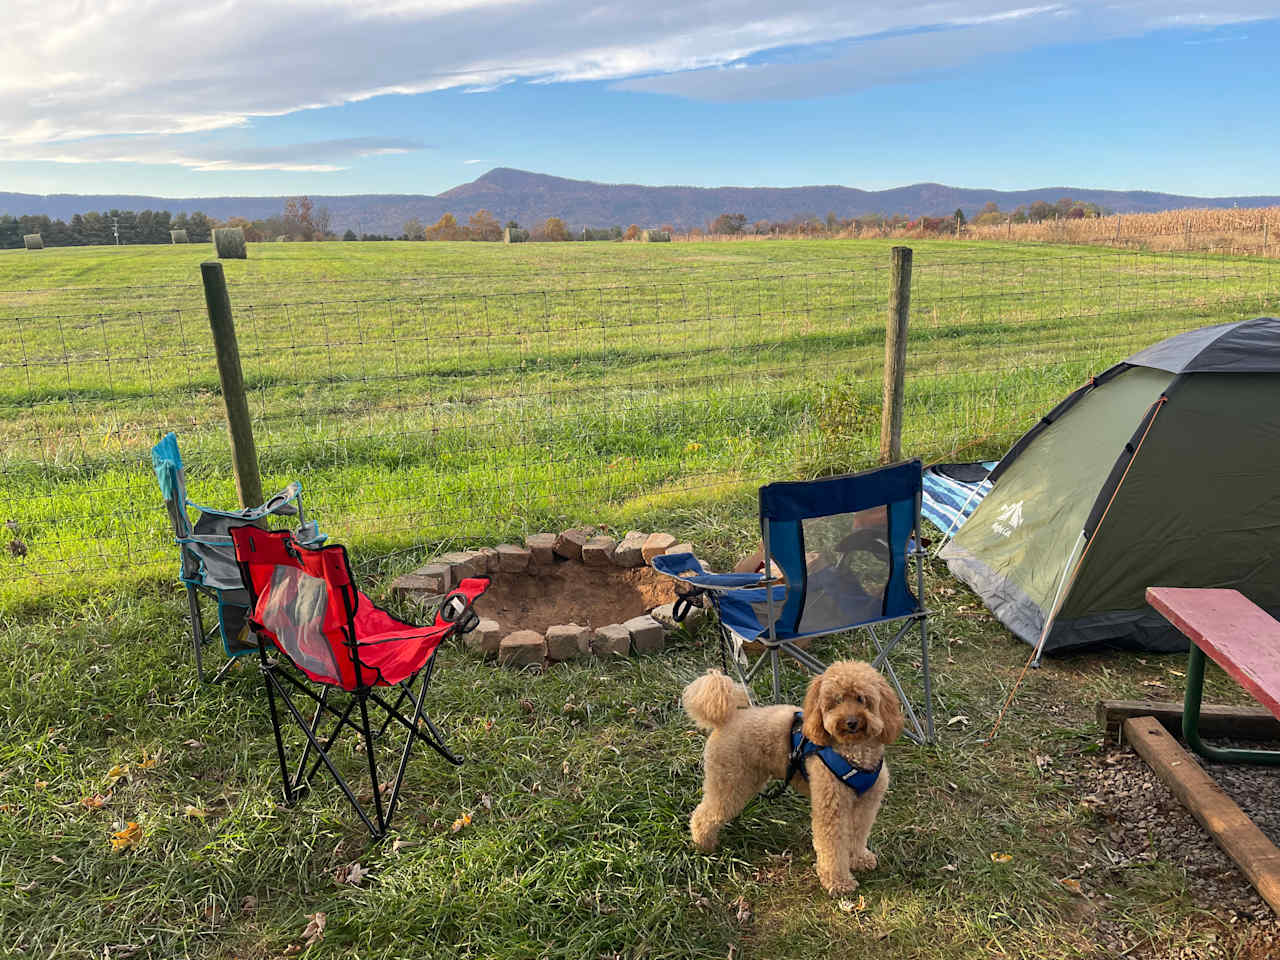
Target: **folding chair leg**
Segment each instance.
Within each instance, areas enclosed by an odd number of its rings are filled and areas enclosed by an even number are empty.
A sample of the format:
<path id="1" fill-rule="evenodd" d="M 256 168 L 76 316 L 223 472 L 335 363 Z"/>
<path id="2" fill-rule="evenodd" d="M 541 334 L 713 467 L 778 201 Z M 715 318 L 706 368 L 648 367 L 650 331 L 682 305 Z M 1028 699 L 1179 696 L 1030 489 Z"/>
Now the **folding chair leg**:
<path id="1" fill-rule="evenodd" d="M 781 698 L 781 667 L 779 654 L 777 648 L 771 646 L 769 650 L 769 655 L 771 663 L 773 703 L 778 703 Z"/>
<path id="2" fill-rule="evenodd" d="M 216 683 L 223 679 L 234 664 L 236 658 L 228 658 L 227 662 L 211 677 L 206 676 L 203 664 L 203 648 L 207 640 L 202 613 L 199 602 L 199 591 L 192 584 L 186 584 L 194 657 L 199 681 L 203 684 Z"/>
<path id="3" fill-rule="evenodd" d="M 405 741 L 392 791 L 388 802 L 387 823 L 391 822 L 398 804 L 399 795 L 407 767 L 419 720 L 424 716 L 423 710 L 428 686 L 429 673 L 420 680 L 411 726 Z M 428 720 L 429 727 L 436 733 L 434 726 Z M 451 754 L 446 753 L 446 758 L 451 758 Z"/>
<path id="4" fill-rule="evenodd" d="M 271 673 L 273 668 L 266 658 L 265 653 L 260 651 L 260 668 L 267 691 L 270 717 L 272 725 L 283 785 L 285 805 L 292 806 L 295 801 L 294 793 L 285 752 L 276 703 L 274 685 L 274 678 Z"/>
<path id="5" fill-rule="evenodd" d="M 194 586 L 187 584 L 186 588 L 188 600 L 194 657 L 197 669 L 198 678 L 201 683 L 209 683 L 204 674 L 202 652 L 204 637 L 203 620 L 199 605 L 198 592 Z"/>
<path id="6" fill-rule="evenodd" d="M 926 743 L 934 743 L 935 733 L 933 712 L 931 674 L 929 659 L 927 621 L 923 616 L 920 620 L 921 648 L 926 721 Z"/>
<path id="7" fill-rule="evenodd" d="M 374 839 L 380 839 L 385 834 L 387 822 L 384 814 L 380 784 L 378 780 L 375 743 L 371 730 L 368 713 L 368 696 L 366 690 L 360 690 L 354 694 L 358 700 L 361 714 L 361 723 L 369 769 L 374 803 L 378 826 Z M 412 734 L 407 738 L 412 741 Z"/>

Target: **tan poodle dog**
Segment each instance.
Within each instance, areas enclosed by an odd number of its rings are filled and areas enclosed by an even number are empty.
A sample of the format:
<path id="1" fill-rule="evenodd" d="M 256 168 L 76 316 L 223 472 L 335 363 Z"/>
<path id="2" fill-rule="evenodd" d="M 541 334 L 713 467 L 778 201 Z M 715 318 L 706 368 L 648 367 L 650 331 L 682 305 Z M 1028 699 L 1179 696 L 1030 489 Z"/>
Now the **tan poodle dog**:
<path id="1" fill-rule="evenodd" d="M 691 816 L 692 841 L 705 852 L 715 850 L 719 833 L 771 779 L 781 780 L 787 776 L 793 718 L 797 708 L 790 705 L 751 707 L 745 689 L 715 669 L 686 686 L 682 698 L 685 711 L 709 736 L 705 748 L 703 798 Z M 810 681 L 803 708 L 803 734 L 815 744 L 832 748 L 858 768 L 872 771 L 883 759 L 884 747 L 900 737 L 904 725 L 901 707 L 894 690 L 876 670 L 863 661 L 836 662 Z M 816 754 L 805 758 L 805 777 L 796 772 L 790 785 L 811 798 L 811 820 L 819 880 L 830 894 L 850 893 L 858 886 L 851 872 L 875 869 L 878 860 L 867 847 L 867 839 L 889 784 L 887 763 L 872 786 L 861 795 L 840 781 Z"/>

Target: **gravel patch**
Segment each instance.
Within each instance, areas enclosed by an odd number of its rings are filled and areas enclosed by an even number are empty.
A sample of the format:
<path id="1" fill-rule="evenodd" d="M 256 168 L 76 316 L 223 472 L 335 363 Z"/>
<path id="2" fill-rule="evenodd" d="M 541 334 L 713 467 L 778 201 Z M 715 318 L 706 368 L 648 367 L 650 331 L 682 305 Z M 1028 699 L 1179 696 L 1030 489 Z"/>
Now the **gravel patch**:
<path id="1" fill-rule="evenodd" d="M 1175 958 L 1247 958 L 1280 957 L 1280 921 L 1236 866 L 1137 754 L 1127 747 L 1109 751 L 1081 779 L 1086 801 L 1107 823 L 1106 835 L 1097 846 L 1114 870 L 1158 860 L 1180 866 L 1185 874 L 1189 898 L 1223 925 L 1222 935 L 1217 944 L 1155 955 L 1138 953 L 1131 954 Z M 1280 841 L 1280 775 L 1273 769 L 1200 763 L 1273 841 Z"/>

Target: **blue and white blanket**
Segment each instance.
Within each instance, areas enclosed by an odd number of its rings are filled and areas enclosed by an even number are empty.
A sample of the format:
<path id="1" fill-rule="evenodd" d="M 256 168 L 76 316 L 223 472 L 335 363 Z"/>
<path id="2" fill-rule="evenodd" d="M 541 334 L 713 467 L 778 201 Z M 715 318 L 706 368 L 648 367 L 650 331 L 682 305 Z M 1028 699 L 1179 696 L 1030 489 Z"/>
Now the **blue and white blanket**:
<path id="1" fill-rule="evenodd" d="M 963 523 L 972 513 L 993 486 L 986 478 L 998 461 L 961 464 L 937 464 L 926 469 L 923 476 L 922 515 L 947 536 L 953 536 Z"/>

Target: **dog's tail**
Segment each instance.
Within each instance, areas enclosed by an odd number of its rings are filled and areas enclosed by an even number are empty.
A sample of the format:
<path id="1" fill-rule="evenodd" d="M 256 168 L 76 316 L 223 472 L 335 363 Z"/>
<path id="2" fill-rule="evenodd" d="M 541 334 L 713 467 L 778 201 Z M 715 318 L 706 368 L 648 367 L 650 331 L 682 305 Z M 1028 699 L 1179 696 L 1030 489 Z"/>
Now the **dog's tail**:
<path id="1" fill-rule="evenodd" d="M 701 729 L 709 732 L 725 724 L 737 709 L 748 707 L 750 702 L 745 688 L 733 681 L 719 670 L 712 669 L 685 687 L 682 696 L 683 709 Z"/>

